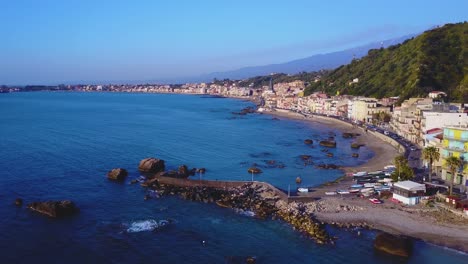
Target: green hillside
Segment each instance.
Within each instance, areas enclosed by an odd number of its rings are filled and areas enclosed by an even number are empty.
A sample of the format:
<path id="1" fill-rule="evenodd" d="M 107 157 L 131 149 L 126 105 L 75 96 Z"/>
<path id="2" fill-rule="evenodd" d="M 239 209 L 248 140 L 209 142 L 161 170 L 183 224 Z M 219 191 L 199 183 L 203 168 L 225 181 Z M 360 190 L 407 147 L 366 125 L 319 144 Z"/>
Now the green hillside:
<path id="1" fill-rule="evenodd" d="M 380 98 L 392 96 L 400 96 L 401 100 L 411 97 L 426 96 L 430 91 L 437 90 L 447 92 L 450 101 L 468 102 L 468 22 L 454 24 L 448 24 L 442 27 L 427 31 L 415 38 L 408 40 L 401 44 L 384 49 L 378 49 L 370 50 L 366 56 L 347 65 L 342 66 L 329 73 L 319 82 L 311 84 L 306 90 L 306 95 L 316 91 L 323 91 L 334 94 L 338 91 L 342 94 L 360 95 Z M 358 78 L 358 83 L 351 83 L 354 78 Z"/>

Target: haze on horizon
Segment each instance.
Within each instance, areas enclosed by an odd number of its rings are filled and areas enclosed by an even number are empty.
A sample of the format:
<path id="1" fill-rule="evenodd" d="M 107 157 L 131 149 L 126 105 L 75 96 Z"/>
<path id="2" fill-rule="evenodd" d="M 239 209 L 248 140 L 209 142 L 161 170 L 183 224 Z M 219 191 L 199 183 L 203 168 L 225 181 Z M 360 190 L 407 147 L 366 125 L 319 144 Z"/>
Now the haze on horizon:
<path id="1" fill-rule="evenodd" d="M 0 4 L 2 12 L 0 51 L 0 85 L 49 84 L 81 82 L 137 81 L 175 79 L 179 77 L 196 76 L 207 73 L 237 69 L 243 67 L 284 62 L 321 53 L 341 50 L 373 42 L 419 32 L 436 25 L 461 22 L 467 20 L 468 1 L 456 0 L 443 2 L 434 0 L 394 1 L 313 1 L 303 0 L 281 1 L 262 0 L 254 1 L 239 0 L 230 2 L 213 0 L 187 1 L 182 0 L 162 1 L 143 0 L 138 2 L 105 0 L 97 1 L 18 0 L 14 1 L 4 1 Z"/>

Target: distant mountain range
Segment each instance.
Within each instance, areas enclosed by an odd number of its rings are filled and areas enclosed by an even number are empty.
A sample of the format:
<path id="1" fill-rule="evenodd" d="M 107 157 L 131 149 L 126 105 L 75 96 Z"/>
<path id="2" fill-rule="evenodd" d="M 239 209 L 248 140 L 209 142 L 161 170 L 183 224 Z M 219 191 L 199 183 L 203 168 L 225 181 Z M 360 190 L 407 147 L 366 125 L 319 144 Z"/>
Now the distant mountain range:
<path id="1" fill-rule="evenodd" d="M 341 51 L 323 54 L 318 54 L 305 58 L 283 63 L 258 66 L 247 67 L 231 71 L 221 72 L 216 72 L 192 78 L 197 81 L 211 81 L 215 78 L 220 79 L 243 79 L 256 76 L 267 75 L 271 73 L 278 73 L 295 74 L 301 72 L 307 72 L 318 71 L 324 69 L 333 69 L 351 62 L 353 58 L 360 58 L 366 55 L 370 49 L 374 49 L 382 47 L 388 47 L 400 43 L 417 35 L 418 34 L 412 34 L 397 38 L 385 40 L 381 42 L 375 42 L 362 46 Z"/>
<path id="2" fill-rule="evenodd" d="M 332 94 L 336 93 L 377 97 L 400 96 L 401 100 L 411 97 L 427 96 L 429 92 L 436 90 L 446 92 L 450 101 L 463 102 L 468 102 L 468 22 L 453 24 L 449 24 L 429 30 L 414 38 L 397 45 L 391 46 L 385 49 L 373 49 L 368 52 L 367 56 L 340 67 L 329 73 L 319 82 L 311 84 L 306 90 L 306 94 L 316 91 L 324 91 Z"/>

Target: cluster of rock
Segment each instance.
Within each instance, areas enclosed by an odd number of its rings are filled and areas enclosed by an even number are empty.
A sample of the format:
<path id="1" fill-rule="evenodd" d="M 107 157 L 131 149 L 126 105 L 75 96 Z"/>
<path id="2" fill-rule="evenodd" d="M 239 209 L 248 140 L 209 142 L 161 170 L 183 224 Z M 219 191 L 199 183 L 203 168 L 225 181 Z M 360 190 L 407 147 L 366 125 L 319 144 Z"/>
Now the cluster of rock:
<path id="1" fill-rule="evenodd" d="M 319 142 L 320 145 L 326 147 L 335 148 L 336 146 L 336 141 L 332 140 L 323 140 Z"/>
<path id="2" fill-rule="evenodd" d="M 305 139 L 304 142 L 306 145 L 310 145 L 313 144 L 313 140 L 311 139 Z"/>
<path id="3" fill-rule="evenodd" d="M 343 132 L 342 135 L 343 138 L 355 138 L 361 135 L 359 133 Z"/>
<path id="4" fill-rule="evenodd" d="M 38 202 L 34 202 L 28 205 L 28 207 L 32 210 L 40 213 L 54 218 L 58 218 L 72 215 L 78 212 L 78 208 L 76 206 L 72 201 L 68 200 L 65 200 L 61 201 L 52 201 Z"/>
<path id="5" fill-rule="evenodd" d="M 365 145 L 366 144 L 361 143 L 357 143 L 355 142 L 351 144 L 351 148 L 355 149 L 359 149 L 361 147 Z"/>
<path id="6" fill-rule="evenodd" d="M 253 113 L 257 112 L 255 111 L 257 110 L 253 107 L 249 107 L 251 106 L 247 107 L 243 109 L 239 112 L 232 112 L 232 114 L 239 115 L 245 115 Z"/>
<path id="7" fill-rule="evenodd" d="M 332 242 L 331 238 L 323 228 L 322 224 L 318 222 L 313 218 L 312 214 L 306 211 L 303 203 L 292 203 L 291 205 L 284 201 L 276 194 L 274 190 L 262 184 L 254 183 L 247 183 L 239 187 L 227 188 L 218 188 L 194 186 L 192 187 L 181 187 L 173 185 L 160 184 L 155 180 L 150 186 L 156 190 L 161 195 L 178 195 L 187 200 L 209 203 L 215 202 L 218 206 L 240 210 L 254 212 L 256 217 L 263 219 L 268 218 L 279 218 L 291 224 L 295 229 L 300 231 L 312 238 L 318 243 L 322 244 Z"/>
<path id="8" fill-rule="evenodd" d="M 379 251 L 384 253 L 402 257 L 408 257 L 411 255 L 413 247 L 412 241 L 409 237 L 397 236 L 386 233 L 381 233 L 377 235 L 374 241 L 374 248 Z"/>
<path id="9" fill-rule="evenodd" d="M 127 170 L 126 170 L 122 168 L 115 168 L 117 169 L 113 169 L 107 173 L 107 177 L 109 180 L 120 181 L 124 181 L 128 174 Z"/>
<path id="10" fill-rule="evenodd" d="M 316 165 L 316 168 L 323 169 L 339 169 L 340 167 L 338 165 L 334 164 L 321 163 L 321 164 Z"/>
<path id="11" fill-rule="evenodd" d="M 156 173 L 161 172 L 165 170 L 165 164 L 164 160 L 162 160 L 154 158 L 148 158 L 141 160 L 138 167 L 139 170 L 144 173 Z"/>

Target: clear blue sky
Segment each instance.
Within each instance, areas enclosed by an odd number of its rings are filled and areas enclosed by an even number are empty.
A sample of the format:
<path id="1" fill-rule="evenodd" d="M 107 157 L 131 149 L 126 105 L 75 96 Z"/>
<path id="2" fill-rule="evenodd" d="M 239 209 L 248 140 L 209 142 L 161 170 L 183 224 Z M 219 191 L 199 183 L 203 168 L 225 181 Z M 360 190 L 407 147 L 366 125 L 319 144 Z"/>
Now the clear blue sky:
<path id="1" fill-rule="evenodd" d="M 468 0 L 442 0 L 342 1 L 331 0 L 323 1 L 301 0 L 278 1 L 270 0 L 229 1 L 215 0 L 140 0 L 136 1 L 102 0 L 29 0 L 1 0 L 0 47 L 0 84 L 55 84 L 63 82 L 113 80 L 151 80 L 196 75 L 217 71 L 236 69 L 241 67 L 283 62 L 324 52 L 334 51 L 421 31 L 435 25 L 465 21 L 468 17 Z"/>

